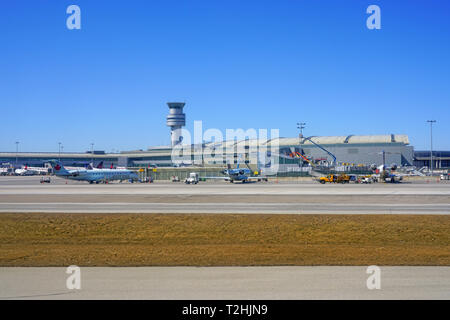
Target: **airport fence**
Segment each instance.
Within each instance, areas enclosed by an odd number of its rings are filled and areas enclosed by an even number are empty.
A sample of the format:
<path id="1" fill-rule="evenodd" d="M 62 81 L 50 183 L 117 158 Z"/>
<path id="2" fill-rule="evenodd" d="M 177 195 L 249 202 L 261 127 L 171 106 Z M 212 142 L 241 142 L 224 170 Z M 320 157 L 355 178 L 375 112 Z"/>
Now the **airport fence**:
<path id="1" fill-rule="evenodd" d="M 137 171 L 140 181 L 154 180 L 183 181 L 188 177 L 191 172 L 195 172 L 199 174 L 200 179 L 208 177 L 226 177 L 223 173 L 224 167 L 169 167 L 147 168 L 137 168 L 128 168 L 135 171 Z M 337 174 L 342 173 L 363 175 L 373 173 L 367 168 L 357 168 L 359 167 L 349 168 L 344 171 L 338 171 L 325 167 L 323 168 L 315 168 L 314 171 L 324 175 L 331 174 Z M 272 176 L 281 178 L 286 177 L 312 177 L 311 173 L 307 171 L 292 171 L 288 172 L 279 172 Z"/>
<path id="2" fill-rule="evenodd" d="M 209 167 L 183 167 L 179 168 L 171 167 L 160 167 L 156 168 L 130 168 L 138 173 L 139 179 L 143 181 L 150 179 L 154 180 L 183 181 L 188 177 L 191 172 L 195 172 L 198 173 L 200 178 L 209 177 L 218 177 L 225 176 L 221 173 L 225 168 Z"/>

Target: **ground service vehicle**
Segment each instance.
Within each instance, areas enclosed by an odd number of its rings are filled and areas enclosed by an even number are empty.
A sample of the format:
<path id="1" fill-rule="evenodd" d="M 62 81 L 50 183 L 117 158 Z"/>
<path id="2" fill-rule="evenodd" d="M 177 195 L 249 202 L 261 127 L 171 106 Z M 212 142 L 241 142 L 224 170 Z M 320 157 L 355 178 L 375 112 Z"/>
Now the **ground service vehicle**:
<path id="1" fill-rule="evenodd" d="M 41 185 L 43 183 L 51 183 L 51 178 L 49 177 L 45 178 L 43 176 L 40 180 Z"/>
<path id="2" fill-rule="evenodd" d="M 198 173 L 192 172 L 191 172 L 189 176 L 189 177 L 186 178 L 185 181 L 186 184 L 197 184 L 199 181 L 199 177 Z"/>
<path id="3" fill-rule="evenodd" d="M 319 181 L 321 184 L 325 184 L 326 182 L 335 183 L 349 183 L 350 179 L 349 175 L 343 174 L 338 175 L 334 174 L 330 174 L 325 177 L 321 177 L 319 180 Z"/>

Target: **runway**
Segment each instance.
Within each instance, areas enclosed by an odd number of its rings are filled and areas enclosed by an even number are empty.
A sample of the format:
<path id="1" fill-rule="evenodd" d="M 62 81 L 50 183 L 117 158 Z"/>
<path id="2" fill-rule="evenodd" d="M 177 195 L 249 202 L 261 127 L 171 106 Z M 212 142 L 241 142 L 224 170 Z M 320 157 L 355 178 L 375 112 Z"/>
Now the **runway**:
<path id="1" fill-rule="evenodd" d="M 316 266 L 312 267 L 284 266 L 278 267 L 112 267 L 81 267 L 81 290 L 70 290 L 66 288 L 67 275 L 64 268 L 33 267 L 23 268 L 0 268 L 0 299 L 226 299 L 450 299 L 450 267 L 381 267 L 381 290 L 368 290 L 366 284 L 366 267 L 334 267 Z M 91 185 L 52 178 L 52 184 L 39 184 L 39 177 L 0 177 L 0 212 L 135 213 L 201 213 L 340 214 L 450 214 L 450 183 L 419 183 L 356 185 L 321 185 L 312 181 L 296 182 L 233 184 L 217 182 L 186 185 L 181 183 L 121 184 Z"/>
<path id="2" fill-rule="evenodd" d="M 412 183 L 390 184 L 379 183 L 373 184 L 330 184 L 322 185 L 314 181 L 290 182 L 284 182 L 238 183 L 231 184 L 224 182 L 201 182 L 196 185 L 188 185 L 181 183 L 160 182 L 149 184 L 112 183 L 106 184 L 90 185 L 85 182 L 66 181 L 55 177 L 50 184 L 39 184 L 39 177 L 0 177 L 0 194 L 20 194 L 24 195 L 41 194 L 114 194 L 147 195 L 245 195 L 445 195 L 450 196 L 450 182 L 432 183 Z"/>
<path id="3" fill-rule="evenodd" d="M 384 214 L 450 214 L 450 206 L 438 204 L 421 204 L 417 205 L 401 204 L 367 204 L 363 205 L 359 204 L 318 204 L 314 203 L 292 204 L 281 203 L 277 204 L 267 203 L 185 203 L 175 203 L 171 204 L 165 203 L 1 203 L 0 212 L 55 212 L 78 213 L 212 213 L 219 214 L 223 213 L 270 214 Z"/>
<path id="4" fill-rule="evenodd" d="M 116 183 L 96 185 L 70 181 L 65 185 L 65 180 L 54 178 L 52 184 L 39 184 L 39 177 L 0 177 L 0 212 L 36 212 L 131 213 L 240 213 L 255 214 L 259 213 L 278 214 L 450 214 L 450 183 L 423 183 L 377 184 L 320 185 L 311 181 L 296 182 L 232 184 L 223 182 L 203 183 L 196 185 L 186 185 L 182 183 L 162 183 L 144 184 Z"/>
<path id="5" fill-rule="evenodd" d="M 81 268 L 81 290 L 70 290 L 66 288 L 66 280 L 69 275 L 65 273 L 65 268 L 0 268 L 0 299 L 154 299 L 158 300 L 189 299 L 215 300 L 220 299 L 228 300 L 265 299 L 271 300 L 284 299 L 362 299 L 366 300 L 379 299 L 450 299 L 450 267 L 381 267 L 381 289 L 368 290 L 366 283 L 369 276 L 366 272 L 367 267 L 320 267 L 157 267 L 121 268 Z"/>

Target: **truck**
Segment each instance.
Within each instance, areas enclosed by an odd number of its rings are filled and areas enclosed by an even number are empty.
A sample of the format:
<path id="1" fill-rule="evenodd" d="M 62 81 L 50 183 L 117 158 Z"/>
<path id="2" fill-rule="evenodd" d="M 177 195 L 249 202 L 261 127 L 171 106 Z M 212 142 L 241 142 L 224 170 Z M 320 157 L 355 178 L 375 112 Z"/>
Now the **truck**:
<path id="1" fill-rule="evenodd" d="M 325 184 L 326 182 L 335 183 L 348 183 L 350 182 L 350 178 L 348 175 L 344 174 L 337 175 L 335 174 L 330 174 L 325 177 L 321 177 L 319 180 L 319 181 L 321 184 Z"/>
<path id="2" fill-rule="evenodd" d="M 191 172 L 187 178 L 185 179 L 185 183 L 188 184 L 197 184 L 199 181 L 199 177 L 198 173 L 195 172 Z"/>

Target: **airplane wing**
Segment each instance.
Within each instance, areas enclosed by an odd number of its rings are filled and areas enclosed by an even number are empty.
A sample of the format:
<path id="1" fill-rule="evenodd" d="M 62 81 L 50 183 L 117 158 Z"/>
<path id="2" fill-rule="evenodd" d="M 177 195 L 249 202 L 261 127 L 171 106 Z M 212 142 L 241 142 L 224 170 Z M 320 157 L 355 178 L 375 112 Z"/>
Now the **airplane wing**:
<path id="1" fill-rule="evenodd" d="M 226 176 L 222 176 L 224 177 L 200 177 L 200 179 L 218 179 L 228 181 L 230 180 L 230 178 Z"/>
<path id="2" fill-rule="evenodd" d="M 246 178 L 248 179 L 246 180 L 262 180 L 267 181 L 268 177 L 269 178 L 271 177 L 263 176 L 250 176 Z"/>

